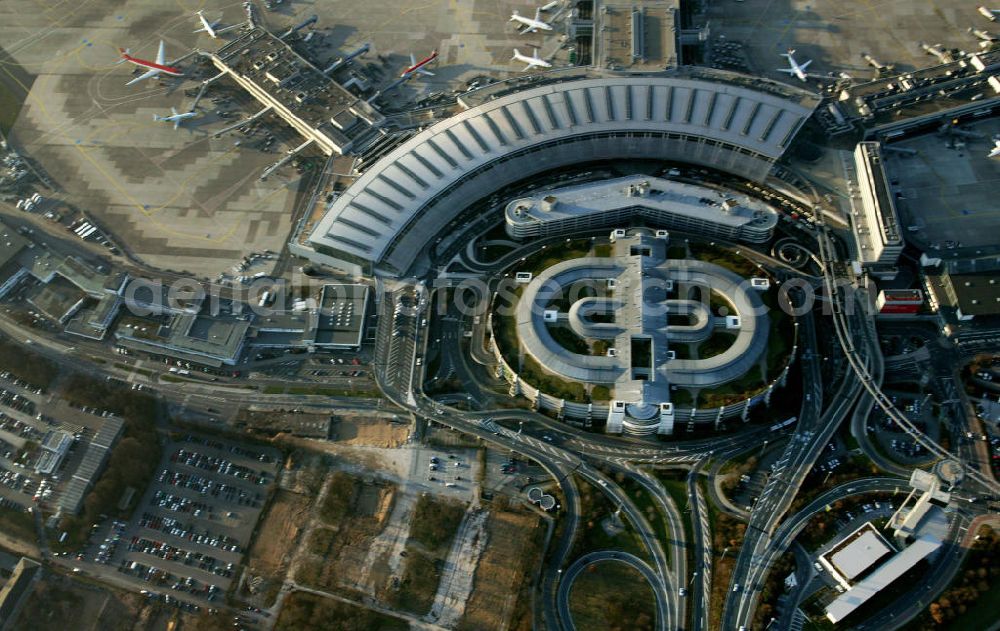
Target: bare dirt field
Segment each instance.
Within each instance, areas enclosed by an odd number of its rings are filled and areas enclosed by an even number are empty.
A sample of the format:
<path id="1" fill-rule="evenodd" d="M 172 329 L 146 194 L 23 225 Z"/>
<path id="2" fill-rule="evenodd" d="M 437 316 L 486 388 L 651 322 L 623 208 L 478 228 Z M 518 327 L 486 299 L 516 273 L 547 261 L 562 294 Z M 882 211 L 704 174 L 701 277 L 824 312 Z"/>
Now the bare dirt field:
<path id="1" fill-rule="evenodd" d="M 363 480 L 343 472 L 336 472 L 331 478 L 327 494 L 320 503 L 318 527 L 312 531 L 301 553 L 295 578 L 300 583 L 321 589 L 352 592 L 363 591 L 362 576 L 369 550 L 374 540 L 382 531 L 391 512 L 397 488 L 393 483 L 377 480 Z"/>
<path id="2" fill-rule="evenodd" d="M 312 501 L 312 497 L 283 490 L 279 490 L 264 518 L 248 555 L 247 568 L 247 575 L 251 593 L 262 594 L 273 594 L 282 582 L 301 534 L 304 525 L 307 521 Z M 256 584 L 252 577 L 259 577 L 264 580 Z M 262 604 L 269 604 L 266 597 Z"/>
<path id="3" fill-rule="evenodd" d="M 397 448 L 406 443 L 409 434 L 409 425 L 397 423 L 382 419 L 360 418 L 338 416 L 334 418 L 331 431 L 331 439 L 341 444 L 367 446 L 386 448 Z"/>
<path id="4" fill-rule="evenodd" d="M 462 630 L 487 629 L 531 629 L 530 590 L 546 528 L 539 516 L 525 509 L 516 509 L 491 511 L 487 523 L 488 540 L 475 573 L 472 594 L 466 604 L 464 615 L 457 628 Z"/>

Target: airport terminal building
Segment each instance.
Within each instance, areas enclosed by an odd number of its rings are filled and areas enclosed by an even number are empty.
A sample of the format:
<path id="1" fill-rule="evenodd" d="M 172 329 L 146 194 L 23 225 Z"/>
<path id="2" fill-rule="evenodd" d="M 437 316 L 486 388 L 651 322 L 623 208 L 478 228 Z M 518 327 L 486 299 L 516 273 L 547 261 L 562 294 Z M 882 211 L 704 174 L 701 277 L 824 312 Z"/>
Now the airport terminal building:
<path id="1" fill-rule="evenodd" d="M 475 200 L 484 199 L 501 188 L 551 170 L 582 163 L 637 158 L 703 165 L 762 183 L 819 102 L 813 94 L 787 86 L 724 72 L 682 67 L 668 75 L 603 77 L 557 82 L 500 95 L 421 131 L 368 167 L 341 195 L 331 202 L 297 254 L 353 274 L 404 275 L 420 265 L 430 243 Z"/>

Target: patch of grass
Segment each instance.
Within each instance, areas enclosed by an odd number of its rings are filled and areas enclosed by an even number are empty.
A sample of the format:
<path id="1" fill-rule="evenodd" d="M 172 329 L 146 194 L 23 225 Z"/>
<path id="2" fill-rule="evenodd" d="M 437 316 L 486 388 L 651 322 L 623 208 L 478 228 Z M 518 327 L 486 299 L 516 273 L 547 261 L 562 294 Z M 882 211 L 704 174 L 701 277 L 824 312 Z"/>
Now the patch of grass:
<path id="1" fill-rule="evenodd" d="M 406 621 L 395 618 L 358 606 L 304 592 L 293 592 L 286 599 L 275 625 L 276 631 L 291 631 L 303 629 L 336 629 L 344 631 L 404 631 L 410 628 Z"/>
<path id="2" fill-rule="evenodd" d="M 388 600 L 392 606 L 420 615 L 427 613 L 433 604 L 441 576 L 441 560 L 412 545 L 408 545 L 406 549 L 407 554 L 405 567 L 397 590 L 390 592 Z"/>
<path id="3" fill-rule="evenodd" d="M 425 493 L 418 500 L 411 519 L 410 539 L 419 543 L 429 550 L 434 551 L 447 551 L 465 513 L 465 506 L 459 502 L 438 498 Z"/>
<path id="4" fill-rule="evenodd" d="M 607 386 L 598 385 L 592 387 L 590 397 L 592 401 L 609 401 L 611 396 L 610 390 Z"/>
<path id="5" fill-rule="evenodd" d="M 699 359 L 707 359 L 722 354 L 732 346 L 736 339 L 736 334 L 724 331 L 714 331 L 710 337 L 699 345 L 698 350 Z"/>
<path id="6" fill-rule="evenodd" d="M 5 370 L 10 372 L 18 378 L 40 388 L 47 388 L 59 372 L 56 364 L 24 347 L 5 338 L 0 338 L 0 365 Z M 2 92 L 2 83 L 0 83 L 0 92 Z"/>
<path id="7" fill-rule="evenodd" d="M 319 515 L 326 523 L 335 524 L 344 518 L 353 504 L 360 487 L 361 481 L 347 473 L 342 471 L 336 471 L 331 476 L 327 492 L 319 508 Z"/>
<path id="8" fill-rule="evenodd" d="M 548 331 L 554 340 L 561 346 L 569 352 L 584 355 L 589 355 L 590 351 L 590 347 L 587 342 L 567 326 L 557 326 L 548 326 Z"/>
<path id="9" fill-rule="evenodd" d="M 369 387 L 364 389 L 358 388 L 350 389 L 336 388 L 324 386 L 286 386 L 273 384 L 262 387 L 262 394 L 284 394 L 309 395 L 339 397 L 362 397 L 371 396 L 373 392 Z"/>
<path id="10" fill-rule="evenodd" d="M 37 542 L 37 531 L 35 525 L 35 521 L 32 515 L 21 509 L 2 507 L 0 510 L 0 531 L 12 537 L 29 542 L 33 543 Z"/>
<path id="11" fill-rule="evenodd" d="M 744 399 L 762 391 L 766 385 L 761 377 L 759 366 L 755 366 L 738 379 L 711 389 L 700 391 L 698 399 L 699 407 L 717 407 L 730 404 Z"/>
<path id="12" fill-rule="evenodd" d="M 588 402 L 585 389 L 582 383 L 568 381 L 545 372 L 537 362 L 531 356 L 525 356 L 520 375 L 523 379 L 543 392 L 552 396 L 578 402 Z"/>
<path id="13" fill-rule="evenodd" d="M 635 528 L 624 515 L 620 517 L 625 528 L 619 533 L 610 536 L 604 528 L 604 521 L 616 511 L 618 507 L 612 504 L 605 495 L 581 477 L 577 476 L 576 482 L 580 492 L 581 520 L 571 553 L 568 557 L 569 561 L 592 551 L 610 549 L 616 549 L 631 553 L 645 560 L 650 559 Z"/>
<path id="14" fill-rule="evenodd" d="M 693 406 L 694 398 L 688 390 L 684 389 L 680 389 L 671 392 L 671 400 L 674 404 L 676 408 Z"/>
<path id="15" fill-rule="evenodd" d="M 22 99 L 16 94 L 8 88 L 5 82 L 0 81 L 0 130 L 5 136 L 9 133 L 15 122 L 22 106 Z"/>
<path id="16" fill-rule="evenodd" d="M 632 499 L 639 510 L 649 522 L 658 538 L 663 544 L 667 562 L 671 562 L 672 547 L 666 543 L 670 540 L 669 528 L 665 518 L 657 508 L 648 491 L 632 479 L 626 479 L 620 486 Z"/>
<path id="17" fill-rule="evenodd" d="M 628 630 L 633 631 L 652 630 L 656 619 L 655 599 L 647 581 L 636 569 L 619 562 L 603 562 L 588 567 L 575 581 L 570 592 L 570 612 L 577 629 Z"/>
<path id="18" fill-rule="evenodd" d="M 713 263 L 728 269 L 744 277 L 750 277 L 759 273 L 758 268 L 749 260 L 727 248 L 709 245 L 708 243 L 690 242 L 689 247 L 693 258 Z"/>

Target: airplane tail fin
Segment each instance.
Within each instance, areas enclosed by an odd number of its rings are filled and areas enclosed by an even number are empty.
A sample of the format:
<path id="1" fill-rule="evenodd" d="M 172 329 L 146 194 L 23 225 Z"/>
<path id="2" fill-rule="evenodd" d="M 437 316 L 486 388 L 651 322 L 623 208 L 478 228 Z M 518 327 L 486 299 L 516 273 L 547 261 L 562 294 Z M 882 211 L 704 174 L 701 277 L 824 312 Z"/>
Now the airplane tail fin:
<path id="1" fill-rule="evenodd" d="M 120 48 L 119 46 L 118 50 L 120 54 L 121 58 L 114 63 L 120 64 L 126 61 L 125 56 L 130 54 L 130 49 L 126 48 Z"/>
<path id="2" fill-rule="evenodd" d="M 518 49 L 514 48 L 513 51 L 513 55 L 511 59 L 512 60 L 516 60 L 519 56 L 520 55 Z"/>
<path id="3" fill-rule="evenodd" d="M 787 55 L 794 55 L 796 51 L 796 50 L 792 48 L 788 48 L 790 49 L 787 49 Z"/>
<path id="4" fill-rule="evenodd" d="M 510 18 L 509 21 L 516 21 L 516 18 L 520 16 L 517 10 L 513 10 Z"/>

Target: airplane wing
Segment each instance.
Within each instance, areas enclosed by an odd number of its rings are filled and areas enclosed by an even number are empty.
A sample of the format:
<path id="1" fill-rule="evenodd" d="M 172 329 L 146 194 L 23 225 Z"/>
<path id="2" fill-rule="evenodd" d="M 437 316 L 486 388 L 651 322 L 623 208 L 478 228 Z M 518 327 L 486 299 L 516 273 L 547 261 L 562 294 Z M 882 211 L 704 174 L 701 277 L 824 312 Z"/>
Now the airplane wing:
<path id="1" fill-rule="evenodd" d="M 145 73 L 131 80 L 124 85 L 129 86 L 154 77 L 158 75 L 160 71 L 152 69 Z"/>
<path id="2" fill-rule="evenodd" d="M 537 21 L 541 21 L 541 10 L 540 8 L 536 8 L 536 12 L 534 18 Z"/>
<path id="3" fill-rule="evenodd" d="M 162 39 L 160 42 L 159 47 L 155 63 L 159 65 L 165 65 L 165 45 Z"/>
<path id="4" fill-rule="evenodd" d="M 178 117 L 174 119 L 174 124 L 173 129 L 176 130 L 179 128 L 182 119 Z"/>
<path id="5" fill-rule="evenodd" d="M 173 116 L 177 116 L 178 114 L 178 113 L 174 107 L 171 107 L 171 111 Z"/>
<path id="6" fill-rule="evenodd" d="M 410 65 L 411 67 L 416 65 L 416 61 L 415 56 L 411 53 L 409 57 L 410 57 Z"/>
<path id="7" fill-rule="evenodd" d="M 804 70 L 811 64 L 812 60 L 810 59 L 800 64 L 800 69 Z"/>
<path id="8" fill-rule="evenodd" d="M 215 30 L 216 34 L 220 34 L 237 29 L 243 26 L 242 22 L 237 24 L 232 25 Z"/>
<path id="9" fill-rule="evenodd" d="M 205 32 L 211 27 L 204 16 L 200 10 L 196 15 L 198 16 L 201 26 L 201 27 L 193 31 L 195 33 L 201 32 Z"/>
<path id="10" fill-rule="evenodd" d="M 777 68 L 776 71 L 785 73 L 790 74 L 790 75 L 795 73 L 794 69 L 788 68 Z"/>
<path id="11" fill-rule="evenodd" d="M 424 69 L 425 68 L 420 68 L 416 70 L 418 71 L 417 72 L 426 76 L 434 76 L 434 73 Z"/>

